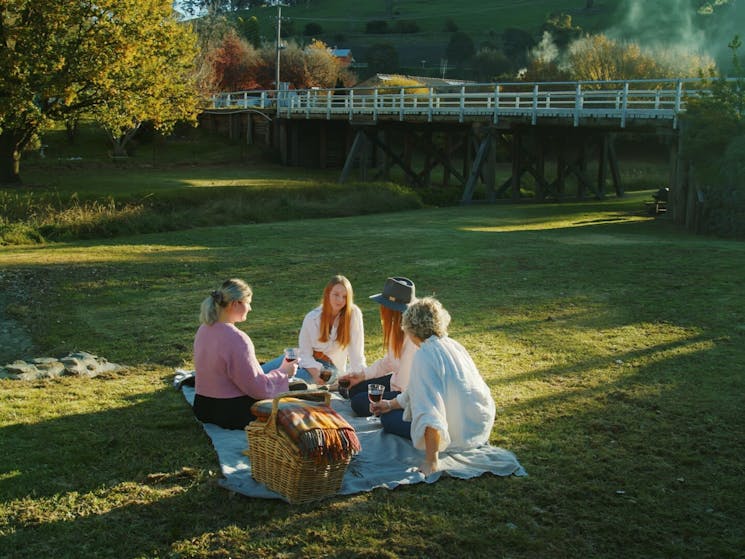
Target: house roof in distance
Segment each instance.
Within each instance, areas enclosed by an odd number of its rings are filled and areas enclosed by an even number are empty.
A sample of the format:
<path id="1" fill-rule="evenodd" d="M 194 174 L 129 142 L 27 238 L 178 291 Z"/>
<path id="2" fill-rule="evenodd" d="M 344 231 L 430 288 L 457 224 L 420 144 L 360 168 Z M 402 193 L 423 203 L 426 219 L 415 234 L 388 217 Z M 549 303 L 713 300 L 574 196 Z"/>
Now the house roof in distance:
<path id="1" fill-rule="evenodd" d="M 385 74 L 379 73 L 355 85 L 355 87 L 369 87 L 379 85 L 385 85 L 385 83 L 396 78 L 403 78 L 415 81 L 425 86 L 434 87 L 450 87 L 471 84 L 476 82 L 465 80 L 461 80 L 442 78 L 427 76 L 419 76 L 396 74 Z"/>

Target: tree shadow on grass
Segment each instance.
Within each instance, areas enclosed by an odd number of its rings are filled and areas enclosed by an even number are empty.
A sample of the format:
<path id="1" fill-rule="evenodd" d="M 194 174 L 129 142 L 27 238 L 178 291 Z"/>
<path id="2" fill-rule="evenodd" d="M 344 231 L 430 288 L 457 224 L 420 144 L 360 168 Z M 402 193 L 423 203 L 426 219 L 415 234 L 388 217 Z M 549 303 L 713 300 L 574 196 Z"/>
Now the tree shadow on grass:
<path id="1" fill-rule="evenodd" d="M 219 468 L 212 446 L 180 394 L 169 388 L 155 392 L 133 394 L 125 398 L 133 403 L 129 406 L 92 413 L 72 414 L 36 423 L 10 425 L 0 429 L 2 445 L 2 471 L 0 475 L 0 493 L 6 513 L 0 524 L 0 545 L 3 557 L 147 557 L 165 554 L 174 540 L 194 538 L 204 532 L 219 531 L 239 519 L 245 522 L 258 521 L 276 513 L 282 516 L 290 513 L 276 503 L 261 501 L 261 507 L 248 507 L 216 485 Z M 51 397 L 60 398 L 59 406 L 64 406 L 65 395 L 47 387 Z M 41 382 L 36 388 L 45 389 Z"/>
<path id="2" fill-rule="evenodd" d="M 538 510 L 570 516 L 572 524 L 585 527 L 583 536 L 575 544 L 589 546 L 583 554 L 607 557 L 652 556 L 680 556 L 705 551 L 707 557 L 731 557 L 737 541 L 743 537 L 742 486 L 745 476 L 740 463 L 745 443 L 739 435 L 745 428 L 739 395 L 745 388 L 742 378 L 717 364 L 720 353 L 715 343 L 701 335 L 618 354 L 618 363 L 609 363 L 607 358 L 592 356 L 560 367 L 550 366 L 520 374 L 502 376 L 492 383 L 508 385 L 517 382 L 542 382 L 542 395 L 500 402 L 503 427 L 513 419 L 520 428 L 502 433 L 495 427 L 497 444 L 512 446 L 531 476 L 526 485 L 541 484 L 536 503 Z M 606 380 L 593 379 L 594 371 L 601 371 Z M 538 517 L 547 522 L 550 517 L 542 512 Z"/>

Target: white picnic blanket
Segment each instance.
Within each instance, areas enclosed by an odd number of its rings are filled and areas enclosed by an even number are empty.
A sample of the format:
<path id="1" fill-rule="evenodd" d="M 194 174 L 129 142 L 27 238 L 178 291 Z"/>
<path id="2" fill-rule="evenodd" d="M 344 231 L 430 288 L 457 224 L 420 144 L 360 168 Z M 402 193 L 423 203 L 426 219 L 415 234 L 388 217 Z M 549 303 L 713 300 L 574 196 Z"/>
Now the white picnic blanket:
<path id="1" fill-rule="evenodd" d="M 399 486 L 423 482 L 434 483 L 444 475 L 467 480 L 488 473 L 500 476 L 523 476 L 528 475 L 513 453 L 498 447 L 487 445 L 465 452 L 453 453 L 439 453 L 439 463 L 441 470 L 429 476 L 425 476 L 417 470 L 423 459 L 423 453 L 413 447 L 410 440 L 383 432 L 378 419 L 356 417 L 352 411 L 349 401 L 341 398 L 338 394 L 332 393 L 331 404 L 355 429 L 363 450 L 351 460 L 345 473 L 339 494 L 345 495 L 368 491 L 378 488 L 394 489 Z M 213 424 L 203 423 L 204 430 L 210 438 L 217 453 L 223 477 L 218 484 L 227 489 L 251 497 L 285 499 L 281 495 L 268 489 L 252 478 L 250 462 L 244 451 L 249 447 L 245 431 L 224 429 Z M 188 403 L 192 406 L 195 392 L 192 386 L 180 386 Z M 177 378 L 188 371 L 177 371 Z"/>

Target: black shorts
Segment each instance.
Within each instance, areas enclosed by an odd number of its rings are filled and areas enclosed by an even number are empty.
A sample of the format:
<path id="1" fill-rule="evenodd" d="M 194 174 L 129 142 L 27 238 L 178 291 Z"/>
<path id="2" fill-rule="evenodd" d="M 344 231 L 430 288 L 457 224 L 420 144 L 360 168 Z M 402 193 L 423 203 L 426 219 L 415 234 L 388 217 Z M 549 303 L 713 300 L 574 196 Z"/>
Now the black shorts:
<path id="1" fill-rule="evenodd" d="M 258 400 L 245 396 L 230 398 L 215 398 L 204 396 L 199 394 L 195 394 L 193 409 L 195 415 L 198 420 L 205 423 L 211 423 L 227 429 L 243 429 L 247 424 L 256 419 L 251 413 L 251 406 Z"/>

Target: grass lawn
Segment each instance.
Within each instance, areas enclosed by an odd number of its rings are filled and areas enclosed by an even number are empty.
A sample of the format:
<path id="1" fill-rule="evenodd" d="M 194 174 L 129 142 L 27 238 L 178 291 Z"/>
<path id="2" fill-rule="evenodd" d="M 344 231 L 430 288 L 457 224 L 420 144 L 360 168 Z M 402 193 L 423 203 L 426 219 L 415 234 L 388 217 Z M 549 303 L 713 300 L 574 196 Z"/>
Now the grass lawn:
<path id="1" fill-rule="evenodd" d="M 89 379 L 68 378 L 29 382 L 0 380 L 0 557 L 55 557 L 198 557 L 505 557 L 516 558 L 741 557 L 745 548 L 744 379 L 745 348 L 745 244 L 677 232 L 668 220 L 649 218 L 642 207 L 648 191 L 600 202 L 479 206 L 220 227 L 46 245 L 0 247 L 0 288 L 6 313 L 29 329 L 37 356 L 59 356 L 82 349 L 128 366 L 126 372 Z M 219 469 L 214 452 L 180 394 L 170 387 L 174 366 L 189 366 L 200 301 L 225 277 L 241 276 L 254 287 L 253 311 L 243 326 L 253 338 L 260 358 L 271 358 L 296 338 L 304 313 L 316 304 L 327 278 L 338 272 L 350 277 L 365 318 L 367 361 L 382 355 L 377 307 L 367 299 L 394 273 L 413 278 L 419 295 L 435 294 L 452 313 L 451 335 L 469 349 L 493 393 L 499 411 L 490 442 L 515 452 L 530 476 L 523 478 L 482 477 L 471 481 L 444 479 L 435 484 L 377 491 L 300 506 L 233 496 L 216 485 Z M 22 357 L 5 347 L 4 358 Z"/>

